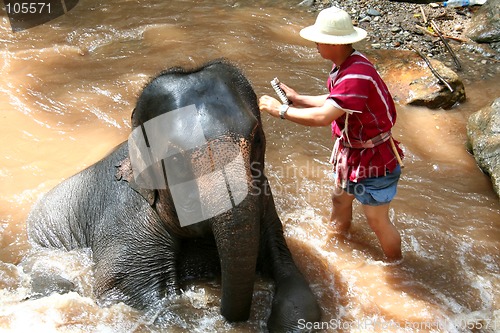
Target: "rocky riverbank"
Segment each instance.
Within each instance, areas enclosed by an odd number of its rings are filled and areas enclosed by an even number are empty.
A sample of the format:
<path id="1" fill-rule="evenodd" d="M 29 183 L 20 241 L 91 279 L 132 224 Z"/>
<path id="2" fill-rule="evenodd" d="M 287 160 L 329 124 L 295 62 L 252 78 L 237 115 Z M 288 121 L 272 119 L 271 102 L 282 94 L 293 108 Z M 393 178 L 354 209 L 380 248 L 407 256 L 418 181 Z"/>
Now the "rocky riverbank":
<path id="1" fill-rule="evenodd" d="M 493 77 L 500 73 L 500 30 L 498 19 L 500 0 L 489 0 L 485 5 L 456 8 L 445 7 L 439 2 L 433 3 L 423 0 L 415 0 L 411 2 L 404 2 L 384 0 L 306 0 L 301 3 L 302 6 L 310 6 L 312 10 L 319 10 L 333 5 L 342 8 L 350 13 L 354 23 L 368 32 L 367 45 L 374 49 L 418 50 L 427 57 L 441 61 L 450 68 L 458 72 L 463 80 Z M 479 28 L 489 30 L 490 41 L 478 43 L 471 34 L 478 29 L 478 25 L 487 26 Z M 442 34 L 458 60 L 460 69 L 452 55 L 436 32 L 436 28 Z"/>

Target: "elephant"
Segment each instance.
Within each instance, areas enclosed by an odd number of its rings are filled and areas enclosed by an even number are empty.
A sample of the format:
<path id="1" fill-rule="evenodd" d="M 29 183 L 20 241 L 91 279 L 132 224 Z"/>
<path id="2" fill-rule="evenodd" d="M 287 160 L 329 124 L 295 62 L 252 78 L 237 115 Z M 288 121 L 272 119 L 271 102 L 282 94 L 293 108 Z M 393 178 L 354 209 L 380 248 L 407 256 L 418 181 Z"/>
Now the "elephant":
<path id="1" fill-rule="evenodd" d="M 131 117 L 132 130 L 129 138 L 101 160 L 62 182 L 40 198 L 29 213 L 27 220 L 28 240 L 33 247 L 65 249 L 90 248 L 93 256 L 95 282 L 94 291 L 97 301 L 118 300 L 139 309 L 147 309 L 167 297 L 181 293 L 180 283 L 186 279 L 219 275 L 221 283 L 221 313 L 228 322 L 246 321 L 249 317 L 256 274 L 270 277 L 275 285 L 268 328 L 272 332 L 300 332 L 299 322 L 320 322 L 321 309 L 308 283 L 295 264 L 285 239 L 268 180 L 264 173 L 265 139 L 256 95 L 250 83 L 238 66 L 225 59 L 216 59 L 195 68 L 171 67 L 150 80 L 139 95 Z"/>

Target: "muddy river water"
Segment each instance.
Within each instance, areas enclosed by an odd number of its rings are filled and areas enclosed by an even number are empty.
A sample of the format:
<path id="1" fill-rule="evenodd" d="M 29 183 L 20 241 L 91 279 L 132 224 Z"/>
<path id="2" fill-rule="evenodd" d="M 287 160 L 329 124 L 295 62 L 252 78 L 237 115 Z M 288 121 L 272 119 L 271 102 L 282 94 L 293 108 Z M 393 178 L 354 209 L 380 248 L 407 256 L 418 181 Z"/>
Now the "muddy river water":
<path id="1" fill-rule="evenodd" d="M 273 286 L 262 278 L 256 284 L 251 319 L 246 323 L 228 324 L 219 314 L 219 285 L 217 281 L 206 281 L 186 286 L 184 295 L 170 301 L 170 306 L 150 312 L 140 312 L 122 304 L 105 307 L 98 306 L 92 296 L 92 266 L 89 251 L 76 251 L 68 255 L 49 253 L 30 256 L 24 220 L 38 197 L 66 178 L 103 157 L 117 144 L 127 139 L 130 129 L 130 115 L 139 92 L 149 77 L 171 66 L 195 66 L 213 58 L 226 57 L 239 65 L 251 81 L 258 95 L 273 93 L 268 82 L 275 76 L 300 91 L 311 94 L 322 92 L 329 64 L 320 58 L 314 46 L 300 39 L 298 30 L 314 21 L 315 14 L 293 6 L 299 1 L 245 1 L 81 0 L 73 10 L 49 23 L 28 30 L 12 33 L 5 11 L 1 13 L 0 111 L 0 331 L 75 332 L 264 332 Z M 365 222 L 359 206 L 355 204 L 354 223 L 349 238 L 326 239 L 332 186 L 328 161 L 332 144 L 329 128 L 308 128 L 263 116 L 267 141 L 266 167 L 289 246 L 299 266 L 310 282 L 324 312 L 322 327 L 327 332 L 492 332 L 500 330 L 500 205 L 489 181 L 464 148 L 466 122 L 469 115 L 499 96 L 497 77 L 485 81 L 471 82 L 466 85 L 468 101 L 449 111 L 398 106 L 398 120 L 394 133 L 404 146 L 406 165 L 390 215 L 402 235 L 404 262 L 393 266 L 384 264 L 377 240 Z M 81 291 L 32 299 L 27 267 L 42 273 L 65 270 Z"/>

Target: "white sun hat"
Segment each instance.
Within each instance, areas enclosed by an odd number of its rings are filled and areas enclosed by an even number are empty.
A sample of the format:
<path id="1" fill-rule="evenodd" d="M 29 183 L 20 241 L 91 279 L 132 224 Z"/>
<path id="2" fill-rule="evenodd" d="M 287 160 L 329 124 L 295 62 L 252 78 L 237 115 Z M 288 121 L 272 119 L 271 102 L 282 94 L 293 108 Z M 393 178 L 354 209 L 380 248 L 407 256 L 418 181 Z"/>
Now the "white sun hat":
<path id="1" fill-rule="evenodd" d="M 353 27 L 351 19 L 348 13 L 341 9 L 336 7 L 330 7 L 320 11 L 314 25 L 306 27 L 300 31 L 300 36 L 307 40 L 323 44 L 351 44 L 360 41 L 365 38 L 367 34 L 365 30 L 355 27 Z"/>

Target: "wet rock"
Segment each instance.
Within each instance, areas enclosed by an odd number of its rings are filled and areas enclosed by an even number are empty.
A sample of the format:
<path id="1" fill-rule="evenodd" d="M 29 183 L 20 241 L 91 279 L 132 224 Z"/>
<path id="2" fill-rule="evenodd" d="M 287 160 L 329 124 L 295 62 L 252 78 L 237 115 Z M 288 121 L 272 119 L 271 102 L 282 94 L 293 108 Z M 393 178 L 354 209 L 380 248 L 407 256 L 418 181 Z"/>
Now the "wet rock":
<path id="1" fill-rule="evenodd" d="M 414 105 L 423 106 L 433 109 L 443 108 L 444 109 L 449 109 L 458 102 L 462 102 L 466 99 L 464 86 L 457 74 L 439 61 L 430 58 L 430 63 L 434 68 L 450 85 L 454 91 L 452 92 L 432 74 L 426 63 L 421 59 L 419 55 L 412 51 L 380 50 L 365 50 L 364 53 L 370 58 L 385 81 L 396 102 L 403 105 Z"/>
<path id="2" fill-rule="evenodd" d="M 500 42 L 500 0 L 489 0 L 475 13 L 468 31 L 468 37 L 477 42 L 482 43 Z"/>
<path id="3" fill-rule="evenodd" d="M 496 51 L 490 46 L 492 44 L 466 44 L 461 47 L 466 50 L 471 54 L 478 54 L 485 57 L 489 58 L 493 58 L 498 55 Z"/>
<path id="4" fill-rule="evenodd" d="M 35 272 L 32 276 L 31 286 L 32 290 L 31 298 L 34 299 L 51 295 L 51 294 L 56 293 L 60 294 L 67 293 L 72 291 L 76 291 L 76 287 L 74 283 L 67 279 L 61 276 L 52 275 L 39 272 Z"/>
<path id="5" fill-rule="evenodd" d="M 500 98 L 497 98 L 491 105 L 480 110 L 469 117 L 467 127 L 467 133 L 469 150 L 473 153 L 479 167 L 487 174 L 491 177 L 492 183 L 495 191 L 500 197 Z"/>

